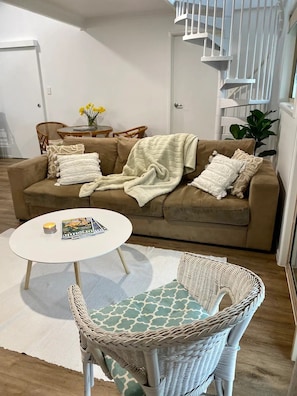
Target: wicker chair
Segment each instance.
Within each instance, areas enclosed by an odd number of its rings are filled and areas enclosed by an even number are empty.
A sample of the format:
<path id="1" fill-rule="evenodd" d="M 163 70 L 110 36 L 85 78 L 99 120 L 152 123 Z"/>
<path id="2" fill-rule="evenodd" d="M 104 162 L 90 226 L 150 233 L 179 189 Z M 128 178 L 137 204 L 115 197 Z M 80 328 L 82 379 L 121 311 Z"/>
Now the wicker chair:
<path id="1" fill-rule="evenodd" d="M 63 123 L 59 122 L 43 122 L 36 125 L 36 130 L 37 132 L 40 149 L 41 154 L 46 153 L 46 147 L 50 144 L 61 144 L 62 140 L 60 136 L 58 135 L 57 130 L 58 129 L 67 126 Z"/>
<path id="2" fill-rule="evenodd" d="M 140 139 L 145 137 L 145 131 L 149 128 L 146 126 L 139 126 L 125 131 L 117 132 L 113 132 L 113 137 L 123 137 L 134 138 L 138 138 Z"/>
<path id="3" fill-rule="evenodd" d="M 210 259 L 189 253 L 184 253 L 180 261 L 177 275 L 176 288 L 182 288 L 192 300 L 185 312 L 191 310 L 195 313 L 195 304 L 207 311 L 206 318 L 179 324 L 173 327 L 167 326 L 162 323 L 153 330 L 148 325 L 145 331 L 106 331 L 104 319 L 96 323 L 93 314 L 88 312 L 80 290 L 77 285 L 70 286 L 68 290 L 69 302 L 80 336 L 85 386 L 85 396 L 91 395 L 91 387 L 93 383 L 93 363 L 98 364 L 109 377 L 114 379 L 123 395 L 133 395 L 137 393 L 124 392 L 119 385 L 119 380 L 128 377 L 122 373 L 117 376 L 114 364 L 119 364 L 122 371 L 126 371 L 130 378 L 143 394 L 151 396 L 161 396 L 200 395 L 207 391 L 209 385 L 214 379 L 217 395 L 231 396 L 232 392 L 239 342 L 253 315 L 264 299 L 265 289 L 263 282 L 258 276 L 243 267 Z M 115 318 L 117 306 L 133 299 L 133 305 L 135 297 L 113 305 L 111 318 Z M 157 312 L 162 305 L 158 296 L 155 303 Z M 126 314 L 123 319 L 127 323 L 134 320 Z M 228 306 L 224 296 L 229 295 L 231 302 Z M 146 298 L 157 290 L 145 293 Z M 177 297 L 179 293 L 173 293 L 173 300 Z M 174 313 L 178 309 L 175 300 Z M 122 322 L 118 319 L 115 326 Z M 95 313 L 104 311 L 105 307 Z"/>

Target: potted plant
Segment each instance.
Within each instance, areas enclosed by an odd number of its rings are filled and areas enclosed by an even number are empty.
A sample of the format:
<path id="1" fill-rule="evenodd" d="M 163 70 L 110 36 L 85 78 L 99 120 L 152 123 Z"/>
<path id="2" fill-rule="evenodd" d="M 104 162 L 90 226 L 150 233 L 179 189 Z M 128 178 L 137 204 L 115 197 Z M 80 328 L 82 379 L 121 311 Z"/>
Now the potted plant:
<path id="1" fill-rule="evenodd" d="M 255 152 L 260 147 L 266 145 L 263 141 L 269 137 L 277 134 L 271 130 L 272 124 L 279 120 L 278 118 L 271 120 L 268 116 L 272 113 L 276 112 L 276 110 L 272 111 L 268 111 L 264 113 L 258 109 L 249 111 L 252 114 L 247 117 L 247 124 L 245 125 L 232 124 L 229 129 L 234 139 L 254 138 L 256 142 L 255 147 Z M 257 155 L 261 157 L 271 156 L 276 154 L 276 150 L 264 150 Z"/>

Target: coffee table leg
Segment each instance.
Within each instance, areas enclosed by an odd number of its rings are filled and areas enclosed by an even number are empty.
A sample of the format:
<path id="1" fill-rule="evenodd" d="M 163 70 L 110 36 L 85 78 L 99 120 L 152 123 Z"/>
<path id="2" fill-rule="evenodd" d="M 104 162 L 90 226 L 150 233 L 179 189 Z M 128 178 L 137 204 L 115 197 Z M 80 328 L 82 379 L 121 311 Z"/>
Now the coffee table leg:
<path id="1" fill-rule="evenodd" d="M 130 271 L 128 269 L 126 264 L 124 258 L 123 254 L 120 248 L 117 248 L 117 251 L 119 255 L 123 266 L 127 275 L 128 273 L 129 275 Z"/>
<path id="2" fill-rule="evenodd" d="M 74 262 L 74 269 L 76 281 L 77 285 L 81 288 L 81 282 L 80 273 L 80 269 L 79 262 Z"/>
<path id="3" fill-rule="evenodd" d="M 30 260 L 28 260 L 27 264 L 27 268 L 26 273 L 24 289 L 26 290 L 29 289 L 29 284 L 31 272 L 32 266 L 32 261 Z"/>

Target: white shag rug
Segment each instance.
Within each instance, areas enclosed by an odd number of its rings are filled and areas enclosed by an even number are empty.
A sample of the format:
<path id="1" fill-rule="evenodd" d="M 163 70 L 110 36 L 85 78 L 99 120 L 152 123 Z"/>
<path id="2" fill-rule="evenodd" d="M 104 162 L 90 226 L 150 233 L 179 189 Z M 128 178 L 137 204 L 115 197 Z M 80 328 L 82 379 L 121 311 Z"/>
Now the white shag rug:
<path id="1" fill-rule="evenodd" d="M 0 299 L 1 303 L 0 314 L 0 347 L 33 356 L 51 363 L 82 372 L 79 344 L 78 333 L 69 308 L 67 297 L 67 288 L 75 282 L 73 263 L 53 264 L 33 263 L 29 290 L 24 290 L 24 280 L 26 271 L 27 261 L 17 256 L 10 250 L 8 241 L 13 229 L 9 229 L 0 235 Z M 130 244 L 123 244 L 122 249 L 130 274 L 126 275 L 117 251 L 105 255 L 100 257 L 80 262 L 82 289 L 88 308 L 96 308 L 105 306 L 128 297 L 164 284 L 176 278 L 177 268 L 182 252 Z M 94 375 L 98 378 L 107 380 L 100 368 L 96 366 Z"/>

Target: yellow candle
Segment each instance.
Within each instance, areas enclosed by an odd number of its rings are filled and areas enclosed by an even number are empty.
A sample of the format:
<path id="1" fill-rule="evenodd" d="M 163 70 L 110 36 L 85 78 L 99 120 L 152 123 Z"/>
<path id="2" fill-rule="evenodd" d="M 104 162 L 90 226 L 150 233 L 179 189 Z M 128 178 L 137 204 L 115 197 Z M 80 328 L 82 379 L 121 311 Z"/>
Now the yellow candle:
<path id="1" fill-rule="evenodd" d="M 56 223 L 52 222 L 48 222 L 43 225 L 44 232 L 47 234 L 54 233 L 56 232 Z"/>

